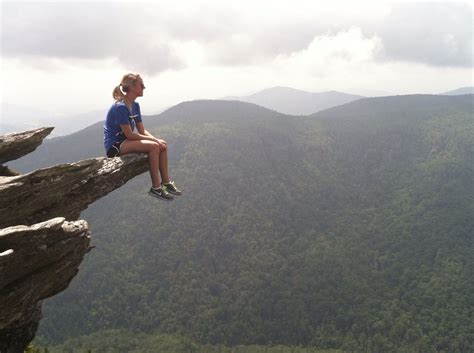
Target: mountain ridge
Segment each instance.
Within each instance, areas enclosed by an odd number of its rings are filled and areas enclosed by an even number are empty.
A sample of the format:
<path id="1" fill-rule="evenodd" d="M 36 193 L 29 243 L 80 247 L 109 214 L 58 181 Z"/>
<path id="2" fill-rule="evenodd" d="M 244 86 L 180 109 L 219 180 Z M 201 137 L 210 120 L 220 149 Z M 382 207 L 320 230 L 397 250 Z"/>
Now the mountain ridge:
<path id="1" fill-rule="evenodd" d="M 236 96 L 221 98 L 227 100 L 238 100 L 257 104 L 288 115 L 306 115 L 334 106 L 346 103 L 358 99 L 363 98 L 363 96 L 349 94 L 332 90 L 323 92 L 314 93 L 288 87 L 277 86 L 277 87 L 268 88 L 248 96 L 234 97 Z"/>
<path id="2" fill-rule="evenodd" d="M 94 231 L 96 248 L 69 291 L 45 305 L 45 318 L 40 329 L 42 337 L 58 343 L 74 334 L 85 335 L 105 329 L 123 329 L 184 334 L 202 344 L 285 344 L 358 351 L 379 352 L 405 352 L 414 347 L 448 351 L 468 347 L 472 325 L 468 320 L 474 309 L 469 304 L 471 290 L 474 286 L 470 277 L 474 264 L 470 215 L 474 210 L 472 187 L 473 166 L 472 96 L 414 95 L 363 99 L 297 119 L 245 103 L 205 101 L 189 102 L 144 122 L 151 132 L 168 140 L 171 172 L 184 195 L 166 206 L 147 196 L 149 177 L 144 174 L 83 212 Z M 84 152 L 103 153 L 101 128 L 92 135 L 90 130 L 50 145 L 50 158 L 70 158 Z"/>
<path id="3" fill-rule="evenodd" d="M 291 120 L 295 123 L 301 119 L 312 119 L 330 115 L 337 119 L 338 114 L 350 115 L 352 109 L 361 109 L 369 114 L 374 115 L 372 104 L 376 104 L 378 114 L 383 114 L 386 109 L 396 110 L 406 105 L 405 110 L 410 110 L 422 109 L 416 105 L 419 100 L 424 102 L 422 108 L 426 111 L 438 109 L 446 104 L 455 104 L 460 101 L 465 110 L 472 110 L 473 100 L 465 96 L 455 96 L 423 95 L 419 94 L 382 97 L 369 97 L 334 107 L 297 119 L 293 116 L 280 113 L 253 103 L 237 101 L 205 100 L 198 100 L 182 102 L 157 115 L 143 117 L 146 128 L 155 129 L 165 124 L 169 124 L 178 122 L 187 123 L 230 121 L 243 119 L 247 121 L 258 120 L 269 123 L 274 118 Z M 56 137 L 44 141 L 38 150 L 18 161 L 14 161 L 11 165 L 21 171 L 26 171 L 56 163 L 72 162 L 79 159 L 84 159 L 94 156 L 103 156 L 103 133 L 102 128 L 103 122 L 98 122 L 70 135 Z M 67 157 L 60 151 L 68 145 L 73 146 L 73 153 Z M 65 146 L 61 148 L 53 147 L 59 145 Z"/>
<path id="4" fill-rule="evenodd" d="M 444 95 L 459 95 L 470 94 L 474 94 L 474 87 L 470 86 L 466 87 L 463 87 L 445 92 L 439 94 Z"/>

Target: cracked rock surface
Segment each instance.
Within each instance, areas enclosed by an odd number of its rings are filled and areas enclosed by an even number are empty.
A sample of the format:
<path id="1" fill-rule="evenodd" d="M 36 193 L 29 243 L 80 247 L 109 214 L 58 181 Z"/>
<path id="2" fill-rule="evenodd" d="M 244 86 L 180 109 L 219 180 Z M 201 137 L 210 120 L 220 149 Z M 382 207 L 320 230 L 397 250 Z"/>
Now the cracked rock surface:
<path id="1" fill-rule="evenodd" d="M 86 220 L 78 220 L 81 211 L 87 208 L 89 204 L 102 197 L 148 169 L 148 157 L 144 154 L 131 154 L 123 157 L 109 158 L 92 158 L 74 163 L 62 164 L 34 171 L 24 175 L 8 176 L 0 176 L 0 248 L 0 353 L 22 353 L 35 334 L 41 318 L 41 301 L 66 289 L 78 271 L 78 267 L 90 249 L 90 234 Z M 20 157 L 34 150 L 50 132 L 53 128 L 42 128 L 22 133 L 0 135 L 0 164 Z"/>
<path id="2" fill-rule="evenodd" d="M 55 128 L 51 127 L 40 128 L 23 132 L 0 135 L 0 165 L 8 161 L 14 160 L 34 151 L 42 142 L 45 137 Z"/>
<path id="3" fill-rule="evenodd" d="M 66 289 L 72 279 L 78 272 L 78 267 L 89 248 L 90 238 L 87 222 L 83 221 L 68 222 L 63 218 L 56 218 L 30 226 L 14 226 L 0 230 L 0 351 L 5 352 L 23 352 L 24 347 L 33 339 L 41 317 L 41 300 L 48 298 Z"/>
<path id="4" fill-rule="evenodd" d="M 68 220 L 74 220 L 78 218 L 82 210 L 86 209 L 88 205 L 119 187 L 132 178 L 148 170 L 147 158 L 146 154 L 131 154 L 123 157 L 109 158 L 100 157 L 81 161 L 76 163 L 62 164 L 43 169 L 40 169 L 24 175 L 9 177 L 0 177 L 0 212 L 2 216 L 0 220 L 0 228 L 20 224 L 29 225 L 57 217 L 64 217 Z"/>

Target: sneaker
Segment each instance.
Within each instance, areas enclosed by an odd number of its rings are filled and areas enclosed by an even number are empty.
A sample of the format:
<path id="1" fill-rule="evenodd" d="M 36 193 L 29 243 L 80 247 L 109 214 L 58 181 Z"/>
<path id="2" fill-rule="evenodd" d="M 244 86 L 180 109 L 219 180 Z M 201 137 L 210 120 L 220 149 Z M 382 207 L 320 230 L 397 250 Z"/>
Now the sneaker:
<path id="1" fill-rule="evenodd" d="M 167 183 L 162 183 L 162 187 L 164 186 L 168 192 L 174 195 L 182 195 L 182 191 L 178 189 L 175 185 L 174 181 L 171 181 Z"/>
<path id="2" fill-rule="evenodd" d="M 150 189 L 149 194 L 152 196 L 163 200 L 170 201 L 174 199 L 172 195 L 169 195 L 171 194 L 167 192 L 166 187 L 160 186 L 162 187 L 157 188 L 153 188 L 153 187 Z"/>

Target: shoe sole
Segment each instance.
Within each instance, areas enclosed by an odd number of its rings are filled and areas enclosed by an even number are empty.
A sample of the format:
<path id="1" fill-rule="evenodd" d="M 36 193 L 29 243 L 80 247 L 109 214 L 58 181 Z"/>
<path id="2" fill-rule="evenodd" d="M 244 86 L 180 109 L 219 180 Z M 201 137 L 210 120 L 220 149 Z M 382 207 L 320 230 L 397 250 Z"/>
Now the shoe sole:
<path id="1" fill-rule="evenodd" d="M 165 198 L 155 194 L 151 192 L 148 193 L 148 194 L 153 197 L 161 200 L 167 201 L 171 201 L 174 199 L 172 198 Z"/>

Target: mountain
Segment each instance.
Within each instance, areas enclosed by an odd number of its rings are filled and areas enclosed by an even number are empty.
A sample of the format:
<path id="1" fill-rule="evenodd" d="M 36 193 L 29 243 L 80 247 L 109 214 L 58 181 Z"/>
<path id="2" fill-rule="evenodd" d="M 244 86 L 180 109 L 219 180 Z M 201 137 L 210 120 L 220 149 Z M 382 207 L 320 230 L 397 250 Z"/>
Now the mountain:
<path id="1" fill-rule="evenodd" d="M 170 143 L 170 172 L 184 193 L 170 204 L 148 197 L 149 175 L 142 175 L 94 204 L 81 215 L 88 220 L 95 249 L 90 253 L 69 290 L 46 302 L 39 334 L 42 342 L 59 343 L 72 339 L 90 343 L 91 334 L 98 343 L 113 330 L 151 334 L 176 334 L 213 347 L 257 344 L 337 348 L 355 352 L 472 352 L 473 347 L 474 235 L 473 147 L 474 143 L 473 96 L 412 95 L 361 99 L 297 119 L 251 104 L 232 101 L 198 101 L 181 103 L 157 116 L 146 117 L 145 126 Z M 25 163 L 23 169 L 60 162 L 86 154 L 90 157 L 103 154 L 101 126 L 96 125 L 69 136 L 46 141 L 47 149 Z M 42 153 L 48 158 L 38 162 Z"/>
<path id="2" fill-rule="evenodd" d="M 333 91 L 317 93 L 313 93 L 286 87 L 273 87 L 248 96 L 240 97 L 229 97 L 223 98 L 229 100 L 237 100 L 257 104 L 267 108 L 284 114 L 297 115 L 307 115 L 335 106 L 343 104 L 362 98 L 362 96 L 349 94 Z"/>
<path id="3" fill-rule="evenodd" d="M 56 126 L 52 133 L 52 137 L 63 136 L 68 135 L 81 130 L 92 124 L 99 122 L 103 122 L 105 118 L 106 114 L 106 110 L 100 111 L 98 110 L 79 114 L 71 116 L 61 116 L 57 118 L 53 121 L 48 121 L 49 126 Z"/>
<path id="4" fill-rule="evenodd" d="M 286 115 L 275 112 L 254 104 L 235 102 L 203 100 L 181 103 L 156 116 L 144 116 L 143 120 L 148 130 L 161 130 L 163 125 L 188 124 L 196 124 L 200 125 L 238 121 L 244 121 L 248 124 L 257 123 L 266 120 L 272 121 L 274 117 L 285 119 Z M 104 156 L 103 137 L 103 122 L 98 122 L 84 129 L 66 136 L 62 136 L 46 140 L 32 153 L 18 160 L 10 162 L 9 165 L 23 173 L 36 169 L 60 163 L 70 163 L 77 160 L 86 159 L 92 156 Z M 182 147 L 179 143 L 175 145 L 175 150 L 181 151 Z"/>
<path id="5" fill-rule="evenodd" d="M 442 93 L 439 94 L 443 95 L 459 95 L 470 94 L 474 94 L 474 87 L 462 87 L 464 88 L 460 88 L 446 92 Z"/>

